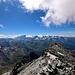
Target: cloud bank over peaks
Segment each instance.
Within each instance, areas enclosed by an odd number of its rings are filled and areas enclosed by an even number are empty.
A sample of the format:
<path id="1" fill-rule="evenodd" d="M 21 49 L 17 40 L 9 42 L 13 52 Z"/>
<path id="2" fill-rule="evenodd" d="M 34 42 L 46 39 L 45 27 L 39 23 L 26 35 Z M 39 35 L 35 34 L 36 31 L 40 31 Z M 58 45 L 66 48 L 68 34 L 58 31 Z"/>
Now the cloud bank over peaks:
<path id="1" fill-rule="evenodd" d="M 22 5 L 25 9 L 26 10 L 32 12 L 34 12 L 36 10 L 41 10 L 45 12 L 46 13 L 45 16 L 40 16 L 41 20 L 46 27 L 47 25 L 47 27 L 51 25 L 51 23 L 56 24 L 54 25 L 59 25 L 64 24 L 68 22 L 68 23 L 73 22 L 75 22 L 75 0 L 19 0 L 20 3 L 22 3 Z"/>

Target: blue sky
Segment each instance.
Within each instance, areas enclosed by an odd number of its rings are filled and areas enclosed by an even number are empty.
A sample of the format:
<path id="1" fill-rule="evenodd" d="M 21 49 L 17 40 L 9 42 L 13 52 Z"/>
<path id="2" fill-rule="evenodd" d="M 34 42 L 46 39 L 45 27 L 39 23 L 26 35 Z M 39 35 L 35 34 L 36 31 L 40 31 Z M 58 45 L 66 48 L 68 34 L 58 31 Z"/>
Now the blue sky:
<path id="1" fill-rule="evenodd" d="M 21 0 L 20 1 L 21 2 L 16 1 L 15 2 L 14 0 L 13 5 L 10 1 L 6 0 L 6 2 L 2 1 L 0 1 L 0 37 L 3 37 L 5 35 L 17 35 L 21 34 L 30 35 L 40 35 L 38 34 L 45 35 L 58 35 L 71 36 L 75 36 L 75 23 L 74 21 L 68 22 L 68 20 L 66 20 L 66 22 L 59 20 L 59 24 L 58 21 L 55 21 L 53 20 L 54 18 L 50 20 L 50 17 L 49 17 L 47 18 L 46 15 L 48 11 L 49 10 L 45 10 L 45 11 L 41 9 L 41 11 L 38 7 L 38 9 L 34 9 L 28 8 L 25 6 L 23 6 L 23 3 L 22 5 Z M 46 21 L 44 20 L 45 18 L 46 20 Z M 48 19 L 49 18 L 49 21 Z"/>

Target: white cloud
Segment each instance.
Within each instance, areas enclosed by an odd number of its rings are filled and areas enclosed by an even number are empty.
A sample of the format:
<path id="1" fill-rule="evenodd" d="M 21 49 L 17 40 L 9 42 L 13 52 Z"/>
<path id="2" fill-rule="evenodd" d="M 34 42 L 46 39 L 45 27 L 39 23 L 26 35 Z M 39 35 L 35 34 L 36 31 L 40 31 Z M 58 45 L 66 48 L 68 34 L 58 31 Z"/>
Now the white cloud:
<path id="1" fill-rule="evenodd" d="M 1 28 L 5 28 L 4 27 L 1 23 L 0 26 Z"/>
<path id="2" fill-rule="evenodd" d="M 20 36 L 24 34 L 12 35 L 8 35 L 0 34 L 0 38 L 15 38 Z"/>
<path id="3" fill-rule="evenodd" d="M 7 7 L 5 10 L 6 11 L 8 11 Z"/>
<path id="4" fill-rule="evenodd" d="M 3 1 L 1 2 L 5 2 L 9 1 L 10 2 L 12 0 L 0 0 L 0 2 Z"/>
<path id="5" fill-rule="evenodd" d="M 27 8 L 27 11 L 34 12 L 32 11 L 38 10 L 42 10 L 46 13 L 45 16 L 42 16 L 40 17 L 42 21 L 46 26 L 50 26 L 52 22 L 53 23 L 56 25 L 59 25 L 67 23 L 66 22 L 70 23 L 71 22 L 75 22 L 75 0 L 19 0 L 22 4 L 26 11 Z"/>
<path id="6" fill-rule="evenodd" d="M 18 1 L 16 0 L 0 0 L 0 2 L 9 3 L 12 5 L 14 4 L 14 2 Z"/>
<path id="7" fill-rule="evenodd" d="M 8 7 L 7 8 L 6 6 L 5 11 L 8 11 Z"/>
<path id="8" fill-rule="evenodd" d="M 0 38 L 4 38 L 6 36 L 4 34 L 0 34 Z"/>
<path id="9" fill-rule="evenodd" d="M 67 32 L 62 32 L 63 35 L 69 37 L 75 37 L 75 31 L 65 31 Z"/>
<path id="10" fill-rule="evenodd" d="M 8 38 L 15 38 L 20 36 L 24 34 L 19 34 L 17 35 L 8 35 Z"/>
<path id="11" fill-rule="evenodd" d="M 39 6 L 42 0 L 19 0 L 28 11 L 33 11 L 40 8 L 39 7 Z"/>

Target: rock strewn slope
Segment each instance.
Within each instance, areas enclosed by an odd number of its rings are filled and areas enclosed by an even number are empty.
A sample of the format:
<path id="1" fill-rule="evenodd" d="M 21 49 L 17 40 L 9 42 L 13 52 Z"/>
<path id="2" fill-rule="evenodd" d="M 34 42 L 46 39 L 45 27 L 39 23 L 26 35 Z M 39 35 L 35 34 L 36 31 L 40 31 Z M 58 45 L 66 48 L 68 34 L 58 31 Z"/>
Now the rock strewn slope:
<path id="1" fill-rule="evenodd" d="M 26 65 L 23 65 L 23 69 L 16 75 L 75 75 L 75 65 L 74 67 L 75 63 L 75 58 L 73 52 L 75 51 L 66 50 L 59 44 L 58 44 L 54 42 L 52 43 L 51 43 L 50 47 L 45 49 L 42 56 L 37 59 L 32 61 L 32 62 L 27 65 L 27 68 Z"/>

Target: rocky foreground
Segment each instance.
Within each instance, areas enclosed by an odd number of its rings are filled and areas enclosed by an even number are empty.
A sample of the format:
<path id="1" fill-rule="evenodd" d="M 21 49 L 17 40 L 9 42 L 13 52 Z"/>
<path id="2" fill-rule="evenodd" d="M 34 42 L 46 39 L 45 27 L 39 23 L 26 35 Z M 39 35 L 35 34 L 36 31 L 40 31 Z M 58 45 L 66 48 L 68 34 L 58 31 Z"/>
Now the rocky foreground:
<path id="1" fill-rule="evenodd" d="M 33 60 L 30 62 L 26 62 L 26 58 L 24 61 L 22 58 L 23 62 L 21 61 L 17 63 L 13 69 L 14 70 L 12 70 L 8 72 L 3 74 L 4 75 L 75 75 L 75 51 L 73 50 L 74 51 L 64 49 L 61 45 L 54 42 L 52 43 L 51 43 L 50 47 L 45 49 L 42 55 L 43 56 L 41 56 L 35 60 Z M 33 56 L 36 57 L 36 56 L 37 55 Z M 29 59 L 28 57 L 27 59 Z M 26 63 L 23 63 L 24 62 Z"/>

